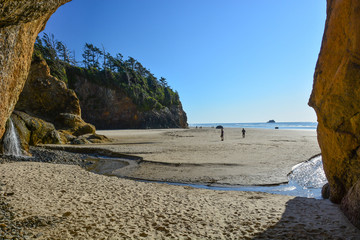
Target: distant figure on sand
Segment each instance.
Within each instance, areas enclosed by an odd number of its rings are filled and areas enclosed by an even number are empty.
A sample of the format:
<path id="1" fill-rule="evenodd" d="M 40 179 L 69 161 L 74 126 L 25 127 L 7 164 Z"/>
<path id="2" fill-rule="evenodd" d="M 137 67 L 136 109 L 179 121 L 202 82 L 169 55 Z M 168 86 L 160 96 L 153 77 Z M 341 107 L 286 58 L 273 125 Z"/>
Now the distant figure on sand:
<path id="1" fill-rule="evenodd" d="M 243 127 L 242 132 L 243 139 L 244 137 L 245 139 L 245 135 L 246 131 Z"/>
<path id="2" fill-rule="evenodd" d="M 221 136 L 221 141 L 224 141 L 224 132 L 222 127 L 221 129 L 221 133 L 220 138 Z"/>

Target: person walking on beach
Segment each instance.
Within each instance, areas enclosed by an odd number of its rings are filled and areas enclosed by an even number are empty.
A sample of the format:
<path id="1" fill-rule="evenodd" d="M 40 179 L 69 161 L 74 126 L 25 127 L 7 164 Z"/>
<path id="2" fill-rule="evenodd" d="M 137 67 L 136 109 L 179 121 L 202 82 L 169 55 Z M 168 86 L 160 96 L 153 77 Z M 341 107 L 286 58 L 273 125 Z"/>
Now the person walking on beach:
<path id="1" fill-rule="evenodd" d="M 224 141 L 224 131 L 222 127 L 221 129 L 221 133 L 220 138 L 221 136 L 221 141 Z"/>
<path id="2" fill-rule="evenodd" d="M 243 139 L 244 137 L 245 139 L 245 135 L 246 131 L 243 127 L 242 132 Z"/>

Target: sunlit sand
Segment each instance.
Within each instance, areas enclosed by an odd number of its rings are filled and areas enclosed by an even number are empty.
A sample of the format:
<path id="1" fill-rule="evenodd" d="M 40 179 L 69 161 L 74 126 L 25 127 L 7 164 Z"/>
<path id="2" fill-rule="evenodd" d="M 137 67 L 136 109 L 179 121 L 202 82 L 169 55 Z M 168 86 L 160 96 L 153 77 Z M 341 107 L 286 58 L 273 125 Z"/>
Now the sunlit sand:
<path id="1" fill-rule="evenodd" d="M 40 239 L 206 239 L 287 239 L 317 237 L 324 239 L 344 238 L 353 239 L 360 234 L 343 216 L 338 207 L 328 201 L 253 192 L 229 192 L 200 189 L 156 183 L 147 183 L 96 174 L 87 171 L 77 166 L 27 162 L 0 164 L 1 182 L 5 183 L 1 193 L 14 193 L 6 198 L 12 207 L 17 219 L 22 220 L 36 216 L 50 220 L 53 224 L 31 229 L 32 233 Z M 296 131 L 248 130 L 245 140 L 236 130 L 225 129 L 225 141 L 221 143 L 219 132 L 214 129 L 192 129 L 188 130 L 150 130 L 98 131 L 114 139 L 110 145 L 91 145 L 141 156 L 148 161 L 173 163 L 200 164 L 193 169 L 201 168 L 198 175 L 187 166 L 180 168 L 180 174 L 168 173 L 169 168 L 150 169 L 144 176 L 155 179 L 202 181 L 212 179 L 222 182 L 235 182 L 243 184 L 274 183 L 283 181 L 293 165 L 304 160 L 319 152 L 316 142 L 316 133 L 309 131 Z M 141 167 L 134 174 L 138 176 L 146 171 L 146 167 Z M 234 164 L 228 167 L 215 164 Z M 226 177 L 227 172 L 233 175 Z"/>

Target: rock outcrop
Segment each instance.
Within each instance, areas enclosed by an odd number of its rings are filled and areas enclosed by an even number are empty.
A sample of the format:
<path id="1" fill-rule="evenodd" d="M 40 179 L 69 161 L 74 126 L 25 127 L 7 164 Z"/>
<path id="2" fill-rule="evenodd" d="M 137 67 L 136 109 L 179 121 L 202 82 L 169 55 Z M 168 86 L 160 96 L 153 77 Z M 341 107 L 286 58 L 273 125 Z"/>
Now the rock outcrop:
<path id="1" fill-rule="evenodd" d="M 45 60 L 38 57 L 34 56 L 26 83 L 17 103 L 15 109 L 19 111 L 25 112 L 30 115 L 44 120 L 53 124 L 59 130 L 65 130 L 69 134 L 77 136 L 85 134 L 89 134 L 95 133 L 95 127 L 82 120 L 79 100 L 74 91 L 68 89 L 65 83 L 50 75 L 50 70 Z"/>
<path id="2" fill-rule="evenodd" d="M 337 203 L 342 203 L 342 208 L 347 216 L 355 225 L 360 226 L 358 219 L 360 211 L 359 199 L 360 191 L 359 185 L 360 173 L 360 1 L 354 0 L 343 0 L 341 1 L 327 0 L 327 17 L 321 50 L 315 70 L 313 91 L 308 104 L 315 109 L 318 119 L 318 141 L 321 149 L 325 172 L 329 182 L 330 192 L 330 201 Z"/>
<path id="3" fill-rule="evenodd" d="M 82 116 L 85 121 L 94 125 L 99 129 L 127 129 L 150 128 L 187 128 L 187 118 L 186 114 L 183 110 L 181 104 L 163 108 L 164 109 L 155 109 L 146 111 L 142 111 L 122 89 L 114 86 L 110 87 L 95 83 L 82 76 L 73 73 L 68 77 L 72 90 L 73 88 L 80 100 Z"/>
<path id="4" fill-rule="evenodd" d="M 327 11 L 327 17 L 321 50 L 318 60 L 314 76 L 314 82 L 313 91 L 310 98 L 309 105 L 315 109 L 318 119 L 318 139 L 321 150 L 324 163 L 324 169 L 330 185 L 330 200 L 339 204 L 344 196 L 360 177 L 360 62 L 360 1 L 354 0 L 344 0 L 340 1 L 328 0 Z"/>
<path id="5" fill-rule="evenodd" d="M 0 138 L 3 136 L 6 122 L 13 110 L 27 78 L 32 56 L 33 48 L 35 40 L 38 34 L 44 27 L 47 21 L 57 8 L 71 0 L 9 0 L 2 0 L 0 6 L 0 93 Z"/>
<path id="6" fill-rule="evenodd" d="M 74 91 L 68 89 L 65 83 L 52 76 L 49 68 L 45 60 L 38 56 L 34 56 L 26 83 L 15 108 L 16 109 L 11 116 L 21 141 L 22 149 L 26 151 L 30 145 L 68 143 L 76 144 L 95 143 L 109 141 L 106 137 L 95 134 L 95 127 L 85 122 L 81 117 L 81 111 L 79 101 Z"/>
<path id="7" fill-rule="evenodd" d="M 360 229 L 360 180 L 358 180 L 347 193 L 345 197 L 343 199 L 341 204 L 341 208 L 344 213 L 348 218 L 356 227 Z"/>
<path id="8" fill-rule="evenodd" d="M 54 125 L 41 119 L 31 116 L 23 112 L 18 111 L 14 111 L 11 116 L 11 118 L 17 131 L 23 152 L 28 152 L 29 148 L 29 145 L 48 144 L 58 144 L 62 142 L 60 135 L 56 129 L 55 129 Z"/>

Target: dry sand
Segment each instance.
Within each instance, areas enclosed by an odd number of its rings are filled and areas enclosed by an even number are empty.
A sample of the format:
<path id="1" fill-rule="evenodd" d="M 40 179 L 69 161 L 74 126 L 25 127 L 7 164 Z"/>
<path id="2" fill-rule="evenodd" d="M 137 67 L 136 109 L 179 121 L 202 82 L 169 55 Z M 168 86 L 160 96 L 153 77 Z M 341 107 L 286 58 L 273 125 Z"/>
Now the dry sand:
<path id="1" fill-rule="evenodd" d="M 228 192 L 199 189 L 155 183 L 146 183 L 95 174 L 76 166 L 43 163 L 17 162 L 0 165 L 1 196 L 13 207 L 14 219 L 21 223 L 35 218 L 46 219 L 39 226 L 27 229 L 38 239 L 359 239 L 360 231 L 352 226 L 344 217 L 338 207 L 327 200 L 320 200 L 251 192 Z M 116 140 L 114 144 L 101 147 L 143 156 L 147 160 L 169 163 L 204 164 L 211 170 L 211 164 L 227 163 L 232 163 L 237 169 L 246 168 L 245 182 L 263 182 L 267 172 L 271 182 L 282 181 L 283 176 L 277 177 L 276 174 L 285 173 L 296 163 L 307 159 L 319 151 L 316 142 L 316 133 L 309 131 L 290 131 L 249 130 L 246 138 L 242 139 L 240 135 L 232 134 L 225 130 L 225 142 L 219 142 L 220 134 L 213 129 L 199 130 L 182 130 L 118 131 L 105 133 Z M 185 166 L 186 172 L 191 168 Z M 0 228 L 4 227 L 0 222 Z"/>

